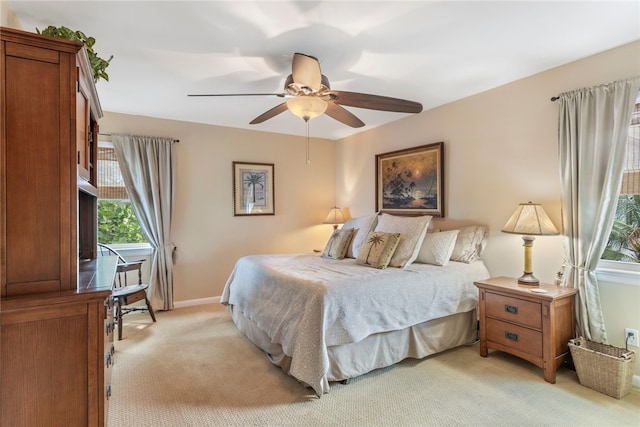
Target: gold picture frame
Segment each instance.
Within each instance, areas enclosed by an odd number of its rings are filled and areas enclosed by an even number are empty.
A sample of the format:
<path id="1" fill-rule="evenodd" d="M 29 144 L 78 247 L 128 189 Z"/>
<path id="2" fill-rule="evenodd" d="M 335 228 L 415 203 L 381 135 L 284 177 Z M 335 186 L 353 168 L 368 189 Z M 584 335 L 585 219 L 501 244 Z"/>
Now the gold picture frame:
<path id="1" fill-rule="evenodd" d="M 444 142 L 430 144 L 376 155 L 376 211 L 399 215 L 430 215 L 444 218 Z"/>
<path id="2" fill-rule="evenodd" d="M 243 162 L 236 161 L 232 162 L 233 172 L 233 200 L 234 216 L 275 215 L 274 194 L 274 164 L 269 163 Z"/>

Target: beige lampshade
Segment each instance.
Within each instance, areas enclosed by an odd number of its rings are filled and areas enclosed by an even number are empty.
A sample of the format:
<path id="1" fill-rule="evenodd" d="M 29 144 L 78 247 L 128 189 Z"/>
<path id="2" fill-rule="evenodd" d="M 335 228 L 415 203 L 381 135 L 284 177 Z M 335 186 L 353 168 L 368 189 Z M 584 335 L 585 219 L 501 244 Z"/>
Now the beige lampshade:
<path id="1" fill-rule="evenodd" d="M 529 202 L 519 204 L 516 210 L 503 228 L 501 232 L 524 235 L 557 235 L 559 232 L 540 204 Z"/>
<path id="2" fill-rule="evenodd" d="M 289 110 L 295 115 L 307 121 L 324 113 L 327 108 L 327 101 L 315 96 L 300 95 L 290 99 L 286 102 Z"/>
<path id="3" fill-rule="evenodd" d="M 524 271 L 522 276 L 518 278 L 518 283 L 531 286 L 539 286 L 539 281 L 533 274 L 532 249 L 534 240 L 536 235 L 557 235 L 558 231 L 540 204 L 530 202 L 519 204 L 516 210 L 501 231 L 508 233 L 521 234 L 524 242 Z"/>
<path id="4" fill-rule="evenodd" d="M 337 207 L 332 207 L 334 208 L 331 208 L 326 218 L 323 222 L 325 224 L 332 224 L 337 227 L 337 224 L 343 224 L 346 220 L 345 216 L 341 208 Z"/>

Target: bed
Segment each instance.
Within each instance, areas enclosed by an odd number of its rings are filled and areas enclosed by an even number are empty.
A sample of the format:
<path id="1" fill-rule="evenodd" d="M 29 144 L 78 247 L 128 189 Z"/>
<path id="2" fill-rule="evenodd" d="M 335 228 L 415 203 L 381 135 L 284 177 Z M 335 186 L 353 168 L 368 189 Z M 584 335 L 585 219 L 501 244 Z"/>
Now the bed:
<path id="1" fill-rule="evenodd" d="M 354 230 L 342 257 L 327 257 L 327 248 L 321 253 L 244 256 L 238 260 L 224 288 L 220 303 L 226 305 L 236 326 L 256 345 L 265 352 L 272 363 L 314 390 L 317 397 L 330 391 L 330 382 L 347 380 L 376 369 L 392 365 L 406 358 L 422 358 L 457 346 L 474 342 L 477 336 L 477 290 L 472 282 L 488 278 L 490 274 L 479 257 L 486 241 L 486 228 L 474 227 L 472 231 L 474 254 L 463 261 L 452 260 L 454 244 L 449 245 L 438 262 L 427 263 L 422 255 L 426 245 L 437 235 L 442 240 L 449 231 L 428 234 L 424 219 L 418 228 L 415 248 L 409 250 L 412 259 L 400 267 L 374 268 L 361 262 L 367 253 L 367 239 L 376 233 L 400 235 L 399 241 L 411 240 L 408 234 L 415 234 L 412 228 L 400 227 L 404 232 L 383 232 L 380 228 L 393 229 L 388 221 L 371 216 L 343 226 L 344 233 Z M 452 230 L 454 243 L 462 243 L 458 230 Z M 393 218 L 393 223 L 410 221 Z M 398 244 L 395 251 L 402 251 Z"/>

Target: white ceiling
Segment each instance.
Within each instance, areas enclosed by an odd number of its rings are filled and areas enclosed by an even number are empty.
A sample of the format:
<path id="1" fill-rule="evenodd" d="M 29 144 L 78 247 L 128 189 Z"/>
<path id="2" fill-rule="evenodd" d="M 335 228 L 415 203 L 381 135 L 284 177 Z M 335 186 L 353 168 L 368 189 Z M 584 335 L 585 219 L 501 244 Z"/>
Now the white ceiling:
<path id="1" fill-rule="evenodd" d="M 287 111 L 259 125 L 248 125 L 251 120 L 282 101 L 276 97 L 192 98 L 187 93 L 281 93 L 285 77 L 289 74 L 294 51 L 316 56 L 333 89 L 395 97 L 421 102 L 425 110 L 639 39 L 640 35 L 640 1 L 499 1 L 372 1 L 138 1 L 5 1 L 17 16 L 24 30 L 30 31 L 50 25 L 65 26 L 97 38 L 95 49 L 101 57 L 115 56 L 107 70 L 111 81 L 97 83 L 102 110 L 296 135 L 306 135 L 304 122 Z M 346 107 L 367 125 L 355 130 L 324 115 L 310 121 L 310 136 L 337 139 L 405 117 L 406 114 L 375 111 Z"/>

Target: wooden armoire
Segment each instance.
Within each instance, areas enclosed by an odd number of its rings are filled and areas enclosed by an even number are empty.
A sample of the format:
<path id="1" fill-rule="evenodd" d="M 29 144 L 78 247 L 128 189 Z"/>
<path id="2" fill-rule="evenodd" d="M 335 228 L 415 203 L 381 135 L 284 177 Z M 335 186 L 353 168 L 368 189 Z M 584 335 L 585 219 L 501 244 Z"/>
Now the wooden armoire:
<path id="1" fill-rule="evenodd" d="M 0 27 L 0 283 L 0 426 L 105 426 L 111 367 L 113 360 L 113 327 L 111 293 L 116 261 L 110 258 L 97 258 L 97 229 L 96 148 L 98 133 L 98 120 L 102 114 L 84 44 Z"/>

